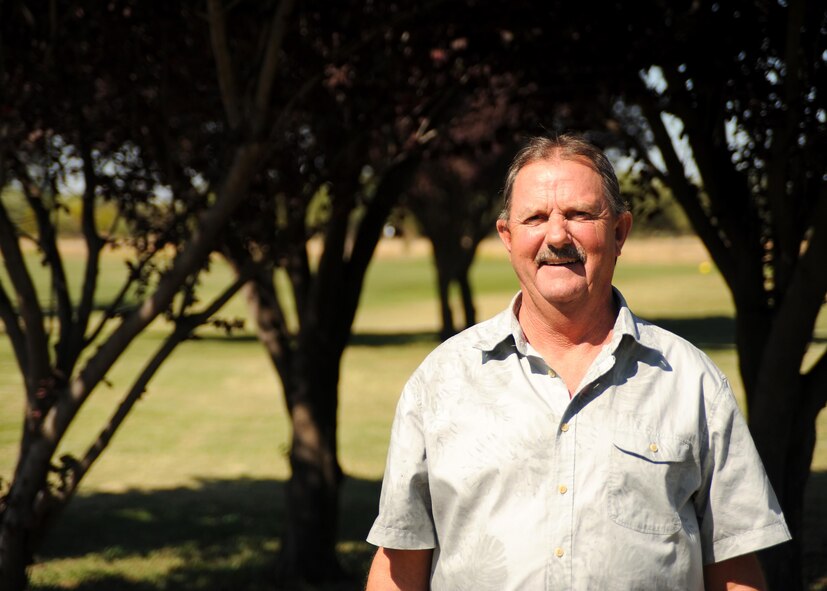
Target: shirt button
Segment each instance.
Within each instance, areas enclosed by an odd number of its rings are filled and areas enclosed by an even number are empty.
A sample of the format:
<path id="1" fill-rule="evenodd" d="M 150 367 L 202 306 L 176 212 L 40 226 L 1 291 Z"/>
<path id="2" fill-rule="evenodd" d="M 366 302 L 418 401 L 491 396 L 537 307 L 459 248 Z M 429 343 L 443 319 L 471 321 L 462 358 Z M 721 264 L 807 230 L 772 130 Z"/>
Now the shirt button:
<path id="1" fill-rule="evenodd" d="M 557 547 L 554 552 L 555 556 L 559 558 L 560 558 L 564 555 L 564 551 L 561 547 Z"/>
<path id="2" fill-rule="evenodd" d="M 560 494 L 565 494 L 568 490 L 566 486 L 561 484 L 560 486 L 559 484 L 558 490 Z"/>
<path id="3" fill-rule="evenodd" d="M 651 443 L 649 447 L 650 451 L 653 452 L 657 452 L 658 450 L 659 449 L 657 444 L 655 443 Z"/>
<path id="4" fill-rule="evenodd" d="M 553 369 L 549 368 L 548 372 L 548 376 L 552 378 L 556 378 L 557 376 L 557 374 Z"/>
<path id="5" fill-rule="evenodd" d="M 567 432 L 569 429 L 569 425 L 568 423 L 564 423 L 560 426 L 560 430 L 563 432 Z"/>

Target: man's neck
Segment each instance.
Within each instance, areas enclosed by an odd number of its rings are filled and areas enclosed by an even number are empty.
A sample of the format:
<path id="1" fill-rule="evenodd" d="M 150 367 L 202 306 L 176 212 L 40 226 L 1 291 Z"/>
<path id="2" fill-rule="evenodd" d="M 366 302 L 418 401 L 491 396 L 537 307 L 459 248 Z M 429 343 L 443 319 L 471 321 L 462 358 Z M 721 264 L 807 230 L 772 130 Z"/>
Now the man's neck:
<path id="1" fill-rule="evenodd" d="M 592 305 L 584 305 L 580 303 L 563 306 L 550 304 L 544 301 L 538 302 L 534 301 L 524 293 L 518 316 L 519 322 L 529 342 L 540 351 L 550 347 L 555 349 L 561 347 L 600 346 L 609 340 L 617 315 L 617 306 L 611 291 Z"/>
<path id="2" fill-rule="evenodd" d="M 576 393 L 591 364 L 597 356 L 600 350 L 611 338 L 617 311 L 612 292 L 597 306 L 586 306 L 580 305 L 572 309 L 556 307 L 543 302 L 547 307 L 538 308 L 536 304 L 524 295 L 518 315 L 519 322 L 528 341 L 555 371 L 563 381 L 571 397 Z"/>

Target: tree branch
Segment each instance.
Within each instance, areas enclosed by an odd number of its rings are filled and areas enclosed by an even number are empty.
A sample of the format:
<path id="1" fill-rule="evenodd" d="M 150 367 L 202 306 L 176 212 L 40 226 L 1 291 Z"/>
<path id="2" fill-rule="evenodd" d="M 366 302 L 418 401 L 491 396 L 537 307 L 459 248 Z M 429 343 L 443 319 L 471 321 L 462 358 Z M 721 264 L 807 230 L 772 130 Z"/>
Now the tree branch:
<path id="1" fill-rule="evenodd" d="M 698 79 L 704 78 L 704 83 L 697 81 L 698 88 L 692 93 L 685 89 L 686 80 L 682 78 L 671 68 L 666 68 L 663 73 L 669 85 L 669 93 L 679 98 L 669 104 L 684 124 L 684 133 L 688 139 L 694 161 L 701 175 L 704 190 L 710 197 L 708 218 L 715 218 L 718 231 L 733 248 L 729 251 L 735 255 L 748 252 L 758 240 L 751 240 L 759 223 L 752 204 L 749 189 L 743 179 L 734 169 L 725 139 L 725 122 L 721 114 L 721 95 L 716 92 L 721 82 L 717 80 L 711 81 L 697 74 Z"/>
<path id="2" fill-rule="evenodd" d="M 143 269 L 157 253 L 157 251 L 152 251 L 141 258 L 136 265 L 130 265 L 130 274 L 120 289 L 118 293 L 103 312 L 98 322 L 89 335 L 85 337 L 83 345 L 85 347 L 96 340 L 109 320 L 113 319 L 118 314 L 118 309 L 123 303 L 129 290 L 138 278 Z"/>
<path id="3" fill-rule="evenodd" d="M 655 138 L 655 143 L 661 151 L 667 168 L 667 184 L 674 191 L 674 195 L 686 213 L 694 229 L 705 245 L 726 281 L 730 284 L 730 289 L 733 289 L 732 281 L 735 271 L 735 261 L 728 248 L 721 238 L 718 230 L 702 207 L 698 188 L 686 178 L 683 165 L 678 157 L 671 139 L 661 118 L 661 112 L 653 103 L 651 97 L 641 95 L 640 104 Z"/>
<path id="4" fill-rule="evenodd" d="M 827 351 L 824 351 L 819 359 L 808 372 L 804 377 L 805 385 L 805 394 L 812 403 L 812 409 L 815 415 L 827 405 Z"/>
<path id="5" fill-rule="evenodd" d="M 33 394 L 37 381 L 49 374 L 49 364 L 48 339 L 44 328 L 43 315 L 31 277 L 28 272 L 16 235 L 16 228 L 9 218 L 4 204 L 0 198 L 0 252 L 3 256 L 8 274 L 16 293 L 21 317 L 25 326 L 26 344 L 28 365 L 23 373 L 29 394 Z"/>
<path id="6" fill-rule="evenodd" d="M 800 240 L 795 231 L 796 208 L 791 204 L 793 197 L 788 191 L 790 150 L 793 144 L 800 114 L 801 92 L 801 30 L 804 20 L 804 2 L 800 0 L 792 0 L 787 7 L 787 17 L 785 59 L 786 65 L 784 79 L 785 109 L 773 131 L 773 138 L 770 150 L 771 160 L 768 164 L 767 185 L 767 197 L 772 214 L 771 219 L 773 231 L 774 275 L 775 285 L 782 293 L 791 277 L 791 273 L 800 249 Z"/>
<path id="7" fill-rule="evenodd" d="M 89 146 L 84 142 L 82 146 L 83 170 L 85 181 L 85 188 L 82 200 L 82 232 L 87 248 L 87 257 L 83 280 L 81 297 L 77 312 L 77 320 L 74 329 L 71 349 L 73 353 L 71 365 L 75 364 L 78 356 L 85 346 L 85 337 L 94 303 L 94 298 L 97 288 L 101 250 L 103 246 L 103 242 L 98 233 L 95 220 L 95 192 L 97 185 L 97 179 L 94 169 L 94 164 Z"/>
<path id="8" fill-rule="evenodd" d="M 256 321 L 258 338 L 267 351 L 275 368 L 284 383 L 289 379 L 289 370 L 291 363 L 292 344 L 289 331 L 282 308 L 279 302 L 271 269 L 261 269 L 246 285 L 248 307 Z"/>
<path id="9" fill-rule="evenodd" d="M 816 321 L 827 294 L 827 275 L 824 271 L 824 262 L 827 258 L 827 190 L 823 190 L 819 196 L 819 202 L 813 214 L 810 240 L 796 267 L 772 324 L 772 328 L 767 340 L 768 345 L 763 354 L 763 362 L 759 376 L 759 389 L 762 383 L 772 383 L 772 373 L 781 368 L 799 368 L 806 349 L 811 340 Z M 783 400 L 787 404 L 795 404 L 792 395 L 779 398 L 765 397 L 756 401 L 764 406 L 760 409 L 756 406 L 755 412 L 762 412 L 761 416 L 772 417 L 777 410 L 779 401 Z"/>
<path id="10" fill-rule="evenodd" d="M 59 441 L 77 410 L 127 347 L 142 330 L 167 308 L 189 275 L 198 270 L 211 251 L 218 235 L 234 211 L 247 195 L 249 185 L 259 164 L 263 148 L 261 144 L 253 143 L 238 147 L 226 178 L 220 189 L 213 205 L 200 216 L 200 220 L 190 240 L 176 256 L 170 269 L 160 280 L 155 290 L 136 310 L 129 314 L 97 350 L 70 385 L 70 395 L 52 408 L 43 423 L 44 434 L 53 441 Z"/>
<path id="11" fill-rule="evenodd" d="M 360 134 L 344 144 L 333 166 L 335 176 L 331 191 L 332 209 L 324 235 L 324 247 L 314 277 L 308 310 L 309 314 L 321 318 L 340 315 L 340 309 L 331 305 L 332 299 L 341 297 L 344 286 L 345 249 L 351 212 L 356 202 L 356 194 L 360 187 L 359 177 L 365 152 L 365 136 Z"/>
<path id="12" fill-rule="evenodd" d="M 57 312 L 59 323 L 59 338 L 56 348 L 57 355 L 56 366 L 68 375 L 69 366 L 68 361 L 68 352 L 73 326 L 73 309 L 62 259 L 57 247 L 56 228 L 50 217 L 50 213 L 43 203 L 43 190 L 36 186 L 33 180 L 26 175 L 26 179 L 21 179 L 21 185 L 28 204 L 34 212 L 39 231 L 39 244 L 49 268 L 52 280 L 52 288 L 56 296 Z M 21 176 L 26 174 L 22 172 L 23 166 L 21 162 L 20 168 Z"/>
<path id="13" fill-rule="evenodd" d="M 291 334 L 281 305 L 278 297 L 273 275 L 274 270 L 271 264 L 264 264 L 250 253 L 236 237 L 228 237 L 223 250 L 225 257 L 239 276 L 247 269 L 252 269 L 244 289 L 250 314 L 256 323 L 258 338 L 267 351 L 278 374 L 284 383 L 289 377 L 290 357 L 292 349 Z"/>
<path id="14" fill-rule="evenodd" d="M 241 124 L 241 114 L 235 74 L 227 40 L 226 29 L 222 0 L 207 0 L 209 26 L 213 52 L 215 58 L 218 82 L 229 125 L 231 130 L 237 131 Z"/>
<path id="15" fill-rule="evenodd" d="M 287 257 L 286 270 L 290 281 L 291 289 L 296 311 L 298 329 L 301 329 L 302 320 L 305 315 L 308 296 L 312 279 L 307 242 L 305 237 L 301 242 L 288 244 L 287 249 L 288 250 Z"/>
<path id="16" fill-rule="evenodd" d="M 16 359 L 22 376 L 26 376 L 28 365 L 28 359 L 26 347 L 26 335 L 19 322 L 18 317 L 3 285 L 0 280 L 0 317 L 4 324 L 6 332 L 12 344 Z"/>
<path id="17" fill-rule="evenodd" d="M 106 426 L 86 452 L 83 459 L 72 469 L 72 475 L 65 494 L 69 495 L 73 494 L 82 478 L 101 454 L 108 446 L 113 436 L 135 404 L 140 399 L 149 383 L 163 363 L 180 343 L 189 338 L 195 329 L 203 324 L 226 304 L 249 279 L 249 272 L 243 271 L 231 285 L 202 312 L 181 318 L 175 330 L 167 337 L 141 372 L 133 384 Z"/>
<path id="18" fill-rule="evenodd" d="M 287 18 L 294 5 L 295 0 L 280 0 L 272 21 L 266 50 L 259 74 L 254 105 L 253 118 L 253 131 L 254 137 L 258 137 L 264 130 L 268 117 L 270 101 L 279 63 L 279 55 L 285 38 Z"/>
<path id="19" fill-rule="evenodd" d="M 345 302 L 338 324 L 337 336 L 342 339 L 341 346 L 345 345 L 355 317 L 366 272 L 380 238 L 382 229 L 392 208 L 397 202 L 400 194 L 410 185 L 412 177 L 419 164 L 421 152 L 408 152 L 403 157 L 393 162 L 384 172 L 374 195 L 360 224 L 350 259 L 346 268 L 346 279 L 343 291 L 339 296 L 344 298 Z"/>

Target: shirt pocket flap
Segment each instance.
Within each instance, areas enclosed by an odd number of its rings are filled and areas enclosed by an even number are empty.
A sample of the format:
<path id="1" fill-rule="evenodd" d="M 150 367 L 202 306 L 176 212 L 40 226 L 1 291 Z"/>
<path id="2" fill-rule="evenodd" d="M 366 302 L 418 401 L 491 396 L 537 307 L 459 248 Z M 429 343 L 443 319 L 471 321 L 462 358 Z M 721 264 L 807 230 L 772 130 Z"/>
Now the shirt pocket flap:
<path id="1" fill-rule="evenodd" d="M 691 459 L 692 455 L 691 447 L 688 442 L 670 436 L 650 434 L 643 432 L 623 431 L 617 430 L 614 435 L 613 445 L 621 451 L 656 463 L 672 463 L 683 462 Z"/>

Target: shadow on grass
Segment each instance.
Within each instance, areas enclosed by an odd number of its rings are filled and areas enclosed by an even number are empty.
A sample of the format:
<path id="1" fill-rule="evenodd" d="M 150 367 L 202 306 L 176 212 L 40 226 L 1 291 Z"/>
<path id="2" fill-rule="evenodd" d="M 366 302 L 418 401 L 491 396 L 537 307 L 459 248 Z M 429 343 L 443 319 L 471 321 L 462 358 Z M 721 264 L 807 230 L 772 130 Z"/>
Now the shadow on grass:
<path id="1" fill-rule="evenodd" d="M 727 316 L 709 316 L 694 318 L 653 318 L 647 320 L 686 339 L 696 346 L 703 349 L 725 349 L 735 347 L 735 319 Z"/>
<path id="2" fill-rule="evenodd" d="M 688 340 L 700 348 L 723 349 L 734 347 L 735 322 L 734 318 L 725 316 L 711 316 L 694 318 L 655 318 L 647 320 Z M 423 331 L 406 333 L 357 333 L 352 335 L 350 343 L 354 346 L 381 346 L 385 345 L 400 346 L 409 344 L 432 343 L 436 345 L 439 341 L 438 333 Z"/>
<path id="3" fill-rule="evenodd" d="M 802 537 L 803 548 L 804 580 L 809 586 L 810 591 L 827 591 L 827 471 L 813 471 L 810 476 L 805 493 L 804 518 Z"/>
<path id="4" fill-rule="evenodd" d="M 431 343 L 435 346 L 439 343 L 438 333 L 427 331 L 420 332 L 398 333 L 356 333 L 351 336 L 350 345 L 355 346 L 371 347 L 386 346 L 401 346 L 414 344 Z"/>
<path id="5" fill-rule="evenodd" d="M 651 322 L 681 336 L 701 348 L 721 349 L 734 347 L 735 322 L 734 318 L 725 316 L 710 316 L 693 318 L 646 318 Z M 439 344 L 439 335 L 432 331 L 414 331 L 412 332 L 356 332 L 350 338 L 350 346 L 372 347 L 387 346 L 400 346 L 427 343 Z M 236 342 L 248 342 L 257 340 L 256 336 L 247 332 L 239 331 L 228 334 L 209 332 L 197 335 L 196 340 Z"/>
<path id="6" fill-rule="evenodd" d="M 431 331 L 419 331 L 415 332 L 394 332 L 368 333 L 360 332 L 352 335 L 349 342 L 351 346 L 377 347 L 382 346 L 401 346 L 413 344 L 428 343 L 438 344 L 439 340 L 438 333 Z M 247 342 L 257 341 L 257 335 L 238 331 L 228 334 L 209 332 L 197 335 L 194 340 L 206 341 Z"/>
<path id="7" fill-rule="evenodd" d="M 70 506 L 38 557 L 38 562 L 47 563 L 75 559 L 76 564 L 54 569 L 49 582 L 32 586 L 33 591 L 73 590 L 78 591 L 237 591 L 270 591 L 279 588 L 274 577 L 283 513 L 284 483 L 278 480 L 205 480 L 200 487 L 152 491 L 133 491 L 117 494 L 97 493 L 78 497 Z M 375 515 L 380 487 L 380 482 L 346 479 L 342 492 L 340 560 L 351 576 L 350 581 L 318 588 L 324 591 L 361 590 L 374 549 L 363 541 Z M 827 471 L 812 473 L 806 492 L 804 533 L 804 576 L 811 591 L 827 591 Z M 151 561 L 173 561 L 171 568 L 152 574 Z"/>
<path id="8" fill-rule="evenodd" d="M 43 591 L 73 589 L 77 591 L 109 591 L 190 590 L 194 591 L 241 590 L 257 591 L 279 589 L 275 581 L 276 564 L 283 518 L 284 481 L 240 479 L 203 481 L 200 487 L 118 493 L 97 493 L 80 496 L 71 503 L 37 558 L 49 572 L 37 573 L 32 590 Z M 342 491 L 339 556 L 351 580 L 318 588 L 327 591 L 344 591 L 362 589 L 374 548 L 363 541 L 377 512 L 380 482 L 346 478 Z"/>

